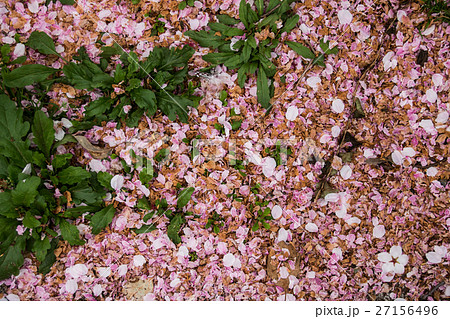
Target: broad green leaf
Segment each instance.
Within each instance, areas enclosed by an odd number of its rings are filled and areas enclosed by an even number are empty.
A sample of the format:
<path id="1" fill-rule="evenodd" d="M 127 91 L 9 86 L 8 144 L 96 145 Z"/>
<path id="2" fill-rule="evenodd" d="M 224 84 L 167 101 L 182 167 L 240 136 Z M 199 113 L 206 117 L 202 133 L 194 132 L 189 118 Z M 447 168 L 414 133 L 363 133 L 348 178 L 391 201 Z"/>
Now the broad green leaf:
<path id="1" fill-rule="evenodd" d="M 262 106 L 263 108 L 268 109 L 270 106 L 270 94 L 268 84 L 268 79 L 265 72 L 263 68 L 259 68 L 258 72 L 257 81 L 257 97 L 258 101 Z"/>
<path id="2" fill-rule="evenodd" d="M 224 35 L 228 37 L 240 36 L 244 35 L 245 31 L 241 29 L 237 28 L 233 28 L 229 27 L 228 29 L 223 32 Z"/>
<path id="3" fill-rule="evenodd" d="M 216 53 L 209 53 L 203 56 L 203 59 L 204 61 L 212 63 L 213 65 L 217 65 L 222 64 L 229 59 L 234 56 L 235 56 L 235 53 L 229 52 L 231 53 L 220 53 L 214 52 Z"/>
<path id="4" fill-rule="evenodd" d="M 157 66 L 158 71 L 165 71 L 172 70 L 178 67 L 186 67 L 187 63 L 194 53 L 194 49 L 188 45 L 184 45 L 182 49 L 178 49 L 174 48 L 170 49 L 163 47 L 155 47 L 153 51 L 152 57 L 159 60 L 158 67 Z"/>
<path id="5" fill-rule="evenodd" d="M 212 30 L 220 32 L 223 34 L 224 34 L 224 32 L 230 29 L 230 27 L 222 23 L 212 22 L 207 25 L 212 29 L 210 30 Z"/>
<path id="6" fill-rule="evenodd" d="M 193 188 L 195 187 L 188 187 L 181 191 L 179 195 L 178 194 L 177 205 L 178 208 L 182 208 L 187 205 L 190 200 L 193 193 L 195 189 Z"/>
<path id="7" fill-rule="evenodd" d="M 108 97 L 101 97 L 96 100 L 93 101 L 86 107 L 85 114 L 88 117 L 95 117 L 99 115 L 107 113 L 107 112 L 111 107 L 114 101 L 114 100 Z"/>
<path id="8" fill-rule="evenodd" d="M 56 260 L 56 255 L 55 257 L 54 251 L 57 247 L 59 240 L 59 238 L 55 238 L 51 241 L 50 246 L 51 247 L 47 250 L 47 254 L 44 259 L 41 263 L 38 268 L 39 272 L 45 275 L 46 274 L 50 271 L 52 266 Z"/>
<path id="9" fill-rule="evenodd" d="M 282 29 L 281 28 L 281 33 L 286 32 L 288 32 L 292 30 L 297 24 L 299 20 L 299 16 L 297 15 L 295 15 L 287 19 Z"/>
<path id="10" fill-rule="evenodd" d="M 152 180 L 153 176 L 153 173 L 151 174 L 150 175 L 147 169 L 143 169 L 139 174 L 139 179 L 143 184 L 147 184 L 148 183 Z"/>
<path id="11" fill-rule="evenodd" d="M 131 93 L 131 97 L 140 108 L 146 111 L 149 116 L 155 115 L 156 111 L 156 97 L 154 92 L 150 90 L 141 88 L 139 89 L 133 90 Z"/>
<path id="12" fill-rule="evenodd" d="M 34 49 L 39 51 L 40 53 L 48 55 L 49 54 L 54 54 L 59 56 L 59 54 L 56 50 L 54 43 L 51 37 L 46 34 L 45 32 L 37 31 L 33 31 L 28 39 L 27 43 L 26 44 L 30 47 Z"/>
<path id="13" fill-rule="evenodd" d="M 261 15 L 263 14 L 264 10 L 264 0 L 255 0 L 255 5 L 258 11 L 258 14 Z"/>
<path id="14" fill-rule="evenodd" d="M 223 63 L 226 67 L 230 69 L 234 69 L 240 66 L 241 64 L 241 59 L 240 55 L 235 54 L 232 56 Z"/>
<path id="15" fill-rule="evenodd" d="M 174 94 L 163 92 L 157 92 L 157 98 L 158 106 L 164 114 L 168 116 L 168 118 L 172 121 L 176 120 L 177 114 L 180 121 L 187 124 L 189 117 L 189 113 L 188 106 L 192 106 L 193 102 L 185 97 L 173 95 Z"/>
<path id="16" fill-rule="evenodd" d="M 1 192 L 0 195 L 0 215 L 11 218 L 15 218 L 19 217 L 19 214 L 15 211 L 14 206 L 11 200 L 11 193 L 9 192 Z"/>
<path id="17" fill-rule="evenodd" d="M 30 211 L 27 211 L 25 215 L 23 221 L 23 225 L 28 228 L 35 228 L 40 226 L 41 224 L 41 222 L 34 217 Z"/>
<path id="18" fill-rule="evenodd" d="M 24 259 L 21 252 L 20 248 L 14 246 L 10 246 L 5 253 L 1 255 L 0 260 L 0 280 L 4 280 L 9 278 L 13 275 L 18 275 L 20 267 L 23 265 Z"/>
<path id="19" fill-rule="evenodd" d="M 17 109 L 15 103 L 8 98 L 7 96 L 2 94 L 0 97 L 0 139 L 12 140 L 12 142 L 20 141 L 28 132 L 29 128 L 29 123 L 23 121 L 22 115 L 23 113 L 22 109 Z"/>
<path id="20" fill-rule="evenodd" d="M 71 188 L 70 189 L 74 203 L 77 204 L 85 203 L 91 205 L 98 205 L 102 202 L 102 198 L 106 193 L 103 189 L 101 193 L 98 189 L 95 191 L 88 185 L 87 181 L 84 181 Z"/>
<path id="21" fill-rule="evenodd" d="M 321 39 L 319 45 L 323 52 L 326 53 L 326 52 L 329 48 L 329 44 L 328 40 L 326 43 L 323 39 Z"/>
<path id="22" fill-rule="evenodd" d="M 100 184 L 101 185 L 106 188 L 112 190 L 111 184 L 111 180 L 113 176 L 110 173 L 106 172 L 99 172 L 97 175 L 97 179 Z"/>
<path id="23" fill-rule="evenodd" d="M 32 127 L 32 131 L 34 136 L 34 142 L 44 154 L 46 157 L 50 157 L 50 150 L 54 141 L 55 137 L 54 138 L 55 131 L 53 127 L 53 121 L 45 115 L 45 113 L 40 110 L 36 110 Z"/>
<path id="24" fill-rule="evenodd" d="M 39 239 L 34 242 L 32 250 L 35 254 L 36 258 L 38 259 L 38 261 L 42 262 L 44 261 L 46 256 L 47 256 L 47 252 L 51 247 L 50 242 L 48 237 L 46 237 L 42 240 L 39 240 Z"/>
<path id="25" fill-rule="evenodd" d="M 62 217 L 73 219 L 77 218 L 81 215 L 87 212 L 94 213 L 92 212 L 96 212 L 101 209 L 99 208 L 101 207 L 95 206 L 85 205 L 87 206 L 80 206 L 72 208 L 67 209 L 63 212 L 61 214 Z"/>
<path id="26" fill-rule="evenodd" d="M 89 178 L 90 178 L 91 174 L 85 169 L 81 167 L 75 167 L 71 166 L 67 168 L 62 170 L 58 175 L 59 181 L 62 184 L 67 184 L 71 185 L 76 184 L 80 182 Z"/>
<path id="27" fill-rule="evenodd" d="M 258 27 L 261 28 L 267 25 L 273 25 L 279 18 L 280 17 L 276 14 L 272 14 L 266 17 L 260 22 L 259 21 Z"/>
<path id="28" fill-rule="evenodd" d="M 75 225 L 71 224 L 64 219 L 60 219 L 60 223 L 59 224 L 61 232 L 63 239 L 67 241 L 70 245 L 82 245 L 86 242 L 84 240 L 80 239 L 79 231 Z"/>
<path id="29" fill-rule="evenodd" d="M 249 4 L 247 4 L 248 10 L 248 12 L 247 17 L 250 28 L 252 28 L 254 23 L 258 22 L 259 18 L 259 17 L 256 11 L 252 10 Z"/>
<path id="30" fill-rule="evenodd" d="M 67 154 L 58 154 L 54 155 L 54 157 L 52 161 L 52 165 L 54 170 L 57 170 L 65 166 L 69 163 L 73 156 L 73 155 L 69 153 Z"/>
<path id="31" fill-rule="evenodd" d="M 282 2 L 280 1 L 282 0 L 270 0 L 268 5 L 267 8 L 267 12 L 271 11 L 273 9 Z"/>
<path id="32" fill-rule="evenodd" d="M 184 33 L 184 34 L 200 44 L 200 46 L 204 47 L 208 47 L 217 48 L 221 45 L 225 43 L 224 37 L 215 35 L 215 33 L 213 30 L 205 31 L 204 30 L 198 31 L 193 31 L 191 30 Z"/>
<path id="33" fill-rule="evenodd" d="M 247 63 L 251 57 L 252 49 L 249 43 L 247 41 L 244 45 L 240 58 L 240 62 L 243 63 Z"/>
<path id="34" fill-rule="evenodd" d="M 228 25 L 234 25 L 239 23 L 240 21 L 237 19 L 231 17 L 227 15 L 217 15 L 216 17 L 220 23 L 222 23 Z"/>
<path id="35" fill-rule="evenodd" d="M 247 79 L 247 75 L 249 71 L 249 67 L 250 63 L 245 63 L 245 64 L 241 66 L 238 70 L 238 85 L 242 88 L 243 88 Z"/>
<path id="36" fill-rule="evenodd" d="M 7 87 L 22 88 L 29 85 L 46 80 L 48 77 L 59 70 L 42 65 L 38 64 L 28 64 L 15 69 L 8 73 L 3 76 L 4 80 L 4 83 Z"/>
<path id="37" fill-rule="evenodd" d="M 171 220 L 167 230 L 167 234 L 174 244 L 178 244 L 181 242 L 181 238 L 178 234 L 183 223 L 183 219 L 181 215 L 182 214 L 176 214 Z"/>
<path id="38" fill-rule="evenodd" d="M 18 227 L 19 223 L 14 217 L 14 219 L 10 218 L 4 218 L 0 217 L 0 255 L 4 253 L 8 247 L 12 244 L 18 235 L 16 231 L 17 225 Z"/>
<path id="39" fill-rule="evenodd" d="M 113 205 L 109 205 L 96 213 L 93 215 L 90 224 L 92 228 L 92 232 L 93 234 L 97 234 L 111 223 L 113 219 L 115 213 L 115 209 Z"/>
<path id="40" fill-rule="evenodd" d="M 314 54 L 310 49 L 306 47 L 301 44 L 297 43 L 298 42 L 287 41 L 288 46 L 297 53 L 303 57 L 307 59 L 312 59 L 316 58 Z"/>
<path id="41" fill-rule="evenodd" d="M 40 178 L 35 176 L 31 176 L 24 181 L 20 181 L 15 189 L 11 191 L 11 195 L 12 203 L 17 206 L 25 206 L 29 207 L 33 203 L 35 199 L 38 194 L 37 188 L 38 188 L 41 182 Z"/>

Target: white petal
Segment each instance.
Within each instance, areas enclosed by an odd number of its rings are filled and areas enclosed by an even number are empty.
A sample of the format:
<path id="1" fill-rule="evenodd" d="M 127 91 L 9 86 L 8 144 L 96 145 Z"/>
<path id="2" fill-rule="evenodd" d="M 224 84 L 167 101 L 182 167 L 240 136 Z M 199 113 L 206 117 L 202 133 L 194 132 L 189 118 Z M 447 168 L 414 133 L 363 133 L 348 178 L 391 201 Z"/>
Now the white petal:
<path id="1" fill-rule="evenodd" d="M 22 171 L 23 174 L 30 175 L 31 173 L 32 168 L 31 163 L 28 163 L 24 168 Z"/>
<path id="2" fill-rule="evenodd" d="M 406 255 L 404 254 L 402 255 L 397 258 L 397 262 L 403 265 L 406 265 L 408 263 L 409 257 Z"/>
<path id="3" fill-rule="evenodd" d="M 297 117 L 299 113 L 298 108 L 295 106 L 290 106 L 287 110 L 285 115 L 287 120 L 292 121 L 294 121 Z"/>
<path id="4" fill-rule="evenodd" d="M 342 113 L 344 111 L 345 107 L 345 106 L 342 100 L 340 99 L 335 99 L 332 103 L 332 104 L 331 108 L 333 112 L 338 113 Z"/>
<path id="5" fill-rule="evenodd" d="M 137 255 L 133 257 L 133 262 L 134 266 L 139 267 L 145 264 L 146 260 L 145 260 L 144 256 L 140 255 Z"/>
<path id="6" fill-rule="evenodd" d="M 278 205 L 276 205 L 272 208 L 271 213 L 273 218 L 275 219 L 279 219 L 282 215 L 282 208 Z"/>
<path id="7" fill-rule="evenodd" d="M 28 2 L 28 9 L 33 13 L 37 13 L 39 10 L 39 4 L 36 0 L 32 0 L 29 4 Z"/>
<path id="8" fill-rule="evenodd" d="M 427 176 L 433 177 L 437 175 L 438 172 L 437 168 L 433 167 L 429 167 L 426 171 Z"/>
<path id="9" fill-rule="evenodd" d="M 100 284 L 96 284 L 93 288 L 93 295 L 97 297 L 98 296 L 103 292 L 103 289 L 101 285 Z"/>
<path id="10" fill-rule="evenodd" d="M 262 161 L 263 170 L 263 174 L 267 177 L 269 177 L 273 175 L 276 167 L 276 160 L 270 157 L 265 157 Z"/>
<path id="11" fill-rule="evenodd" d="M 177 256 L 181 257 L 185 257 L 189 256 L 189 251 L 187 247 L 183 245 L 181 245 L 177 253 Z"/>
<path id="12" fill-rule="evenodd" d="M 441 257 L 445 257 L 447 253 L 447 248 L 444 246 L 439 246 L 435 245 L 434 248 L 435 252 L 439 254 Z"/>
<path id="13" fill-rule="evenodd" d="M 392 257 L 389 253 L 385 252 L 381 252 L 383 253 L 379 253 L 377 257 L 379 261 L 386 263 L 390 262 L 391 260 L 392 262 Z"/>
<path id="14" fill-rule="evenodd" d="M 433 84 L 436 86 L 441 86 L 443 83 L 443 76 L 440 74 L 434 74 L 432 77 Z"/>
<path id="15" fill-rule="evenodd" d="M 337 137 L 340 135 L 341 130 L 339 126 L 333 126 L 331 130 L 331 135 L 336 138 Z"/>
<path id="16" fill-rule="evenodd" d="M 348 219 L 347 218 L 346 223 L 350 225 L 354 224 L 358 224 L 362 221 L 357 217 L 352 217 Z"/>
<path id="17" fill-rule="evenodd" d="M 111 180 L 111 186 L 116 192 L 120 190 L 123 186 L 124 182 L 124 177 L 121 175 L 115 175 Z"/>
<path id="18" fill-rule="evenodd" d="M 382 238 L 385 234 L 386 233 L 384 225 L 378 225 L 374 227 L 373 232 L 373 236 L 376 238 Z"/>
<path id="19" fill-rule="evenodd" d="M 393 258 L 397 258 L 401 256 L 402 254 L 402 248 L 399 246 L 392 246 L 390 250 L 390 253 Z"/>
<path id="20" fill-rule="evenodd" d="M 284 279 L 285 278 L 289 277 L 289 275 L 288 268 L 283 266 L 284 267 L 280 267 L 280 277 Z"/>
<path id="21" fill-rule="evenodd" d="M 233 254 L 229 253 L 227 253 L 223 258 L 223 262 L 224 266 L 229 267 L 230 267 L 234 264 L 235 260 L 235 256 Z"/>
<path id="22" fill-rule="evenodd" d="M 404 265 L 397 263 L 396 263 L 394 267 L 394 272 L 397 274 L 403 274 L 405 269 L 404 266 Z"/>
<path id="23" fill-rule="evenodd" d="M 421 123 L 420 121 L 419 126 L 423 128 L 427 133 L 434 133 L 435 129 L 433 122 L 430 120 L 421 120 Z"/>
<path id="24" fill-rule="evenodd" d="M 69 128 L 73 126 L 71 121 L 65 118 L 62 118 L 61 121 L 62 125 L 66 128 Z"/>
<path id="25" fill-rule="evenodd" d="M 17 58 L 18 57 L 25 55 L 25 45 L 21 43 L 18 43 L 15 48 L 14 50 L 14 54 Z"/>
<path id="26" fill-rule="evenodd" d="M 318 232 L 318 226 L 316 224 L 312 223 L 308 223 L 305 227 L 306 230 L 310 232 Z"/>
<path id="27" fill-rule="evenodd" d="M 396 165 L 402 165 L 403 161 L 403 157 L 401 153 L 397 150 L 395 150 L 391 155 L 391 157 L 393 161 Z"/>
<path id="28" fill-rule="evenodd" d="M 437 100 L 437 94 L 433 89 L 429 89 L 426 91 L 426 95 L 427 101 L 429 101 L 431 103 L 435 103 Z"/>
<path id="29" fill-rule="evenodd" d="M 339 199 L 340 198 L 338 193 L 330 193 L 326 195 L 324 199 L 325 199 L 326 202 L 332 202 L 334 203 L 338 201 Z"/>
<path id="30" fill-rule="evenodd" d="M 102 161 L 96 159 L 92 159 L 89 163 L 89 166 L 91 170 L 98 173 L 98 172 L 103 171 L 101 172 L 106 172 L 107 169 L 106 168 L 103 164 Z"/>
<path id="31" fill-rule="evenodd" d="M 345 180 L 349 179 L 352 175 L 352 170 L 350 166 L 349 165 L 345 165 L 341 168 L 340 173 L 341 177 Z"/>
<path id="32" fill-rule="evenodd" d="M 67 271 L 72 277 L 76 279 L 87 274 L 88 270 L 87 266 L 84 264 L 76 264 L 69 268 Z"/>
<path id="33" fill-rule="evenodd" d="M 383 57 L 384 71 L 388 71 L 393 65 L 393 63 L 391 61 L 395 54 L 394 52 L 390 51 Z"/>
<path id="34" fill-rule="evenodd" d="M 426 253 L 426 257 L 428 261 L 432 264 L 442 263 L 442 257 L 437 253 L 433 251 L 433 252 Z"/>
<path id="35" fill-rule="evenodd" d="M 348 10 L 344 9 L 338 12 L 338 18 L 341 25 L 349 24 L 351 23 L 353 18 L 352 14 Z"/>
<path id="36" fill-rule="evenodd" d="M 382 265 L 382 271 L 385 273 L 394 272 L 395 268 L 394 263 L 392 262 L 387 262 Z"/>
<path id="37" fill-rule="evenodd" d="M 197 30 L 200 24 L 199 20 L 197 19 L 191 19 L 189 22 L 190 26 L 190 29 L 193 30 Z"/>
<path id="38" fill-rule="evenodd" d="M 58 141 L 62 140 L 64 137 L 65 133 L 63 129 L 61 128 L 57 128 L 55 131 L 55 139 Z"/>
<path id="39" fill-rule="evenodd" d="M 314 76 L 307 79 L 307 85 L 313 88 L 314 89 L 316 89 L 319 83 L 321 83 L 321 81 L 320 77 L 316 76 Z"/>
<path id="40" fill-rule="evenodd" d="M 98 275 L 103 278 L 104 278 L 108 277 L 111 273 L 111 268 L 109 267 L 98 267 L 97 270 Z"/>
<path id="41" fill-rule="evenodd" d="M 283 241 L 287 241 L 288 237 L 288 233 L 284 228 L 280 228 L 278 234 L 278 240 L 279 242 Z"/>
<path id="42" fill-rule="evenodd" d="M 448 296 L 446 297 L 450 296 L 450 284 L 448 287 L 447 285 L 445 292 L 445 296 Z"/>
<path id="43" fill-rule="evenodd" d="M 75 279 L 71 279 L 67 281 L 65 285 L 66 290 L 69 294 L 73 294 L 74 293 L 78 290 L 78 285 L 76 280 Z"/>
<path id="44" fill-rule="evenodd" d="M 436 118 L 436 122 L 439 123 L 446 123 L 448 121 L 449 117 L 449 113 L 447 111 L 443 111 L 439 113 Z"/>
<path id="45" fill-rule="evenodd" d="M 414 157 L 416 155 L 416 151 L 411 147 L 407 147 L 403 149 L 401 153 L 404 157 L 408 156 L 409 157 Z"/>
<path id="46" fill-rule="evenodd" d="M 431 34 L 433 33 L 435 29 L 435 25 L 434 24 L 432 25 L 428 28 L 422 32 L 422 35 L 426 36 Z"/>
<path id="47" fill-rule="evenodd" d="M 128 270 L 128 266 L 126 265 L 122 265 L 117 268 L 117 274 L 122 277 L 123 276 L 125 276 Z"/>

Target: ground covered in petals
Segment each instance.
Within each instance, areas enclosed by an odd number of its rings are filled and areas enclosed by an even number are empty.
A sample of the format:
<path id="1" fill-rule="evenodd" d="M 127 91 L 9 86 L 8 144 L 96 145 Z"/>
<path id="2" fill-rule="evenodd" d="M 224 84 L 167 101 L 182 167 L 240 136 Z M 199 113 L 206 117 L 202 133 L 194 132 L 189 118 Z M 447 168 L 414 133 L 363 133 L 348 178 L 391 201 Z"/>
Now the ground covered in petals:
<path id="1" fill-rule="evenodd" d="M 209 73 L 195 72 L 209 65 L 201 57 L 213 49 L 204 48 L 183 33 L 189 30 L 208 30 L 208 26 L 220 13 L 239 18 L 239 0 L 200 0 L 180 10 L 178 1 L 94 1 L 78 0 L 75 5 L 63 5 L 57 0 L 46 5 L 44 0 L 8 1 L 0 3 L 0 44 L 11 44 L 13 58 L 25 55 L 34 63 L 61 69 L 66 62 L 56 56 L 47 56 L 23 45 L 32 31 L 43 31 L 52 37 L 61 56 L 70 61 L 80 47 L 84 45 L 90 58 L 98 62 L 102 46 L 117 43 L 144 60 L 156 46 L 175 47 L 189 45 L 196 50 L 189 62 L 189 71 L 197 86 L 194 95 L 202 97 L 197 108 L 190 109 L 188 123 L 173 121 L 159 111 L 152 117 L 143 116 L 135 128 L 111 121 L 77 132 L 93 144 L 109 151 L 107 157 L 98 157 L 80 144 L 71 143 L 58 147 L 58 153 L 72 153 L 81 166 L 91 171 L 107 172 L 114 176 L 115 191 L 106 199 L 118 209 L 110 226 L 95 236 L 82 216 L 74 222 L 87 243 L 75 247 L 62 240 L 55 251 L 56 261 L 48 274 L 40 275 L 35 255 L 27 254 L 19 275 L 0 282 L 0 298 L 11 300 L 393 300 L 448 300 L 450 296 L 449 268 L 450 192 L 449 174 L 450 110 L 450 25 L 437 19 L 427 24 L 428 16 L 420 9 L 420 1 L 378 1 L 374 0 L 328 1 L 305 0 L 294 2 L 291 7 L 301 17 L 293 31 L 285 33 L 272 55 L 275 66 L 273 107 L 267 112 L 257 101 L 257 78 L 250 76 L 242 89 L 237 82 L 237 71 L 219 65 Z M 177 194 L 187 186 L 195 189 L 185 210 L 193 212 L 180 231 L 181 243 L 175 244 L 168 236 L 169 220 L 164 216 L 143 221 L 146 210 L 136 204 L 143 196 L 151 203 L 164 198 L 169 205 L 177 205 Z M 55 84 L 47 94 L 72 123 L 82 120 L 85 106 L 102 96 L 102 91 L 87 92 L 65 84 Z M 282 41 L 296 41 L 319 53 L 322 39 L 339 48 L 338 54 L 325 55 L 324 66 L 312 66 Z M 154 164 L 155 177 L 144 186 L 137 171 L 125 169 L 124 163 L 131 167 L 136 155 L 151 159 L 162 149 L 168 150 L 167 158 Z M 260 209 L 270 211 L 267 227 L 255 227 Z M 153 231 L 141 235 L 132 230 L 143 225 L 156 225 Z M 61 139 L 68 131 L 61 123 L 59 132 Z M 276 141 L 286 143 L 281 150 Z"/>

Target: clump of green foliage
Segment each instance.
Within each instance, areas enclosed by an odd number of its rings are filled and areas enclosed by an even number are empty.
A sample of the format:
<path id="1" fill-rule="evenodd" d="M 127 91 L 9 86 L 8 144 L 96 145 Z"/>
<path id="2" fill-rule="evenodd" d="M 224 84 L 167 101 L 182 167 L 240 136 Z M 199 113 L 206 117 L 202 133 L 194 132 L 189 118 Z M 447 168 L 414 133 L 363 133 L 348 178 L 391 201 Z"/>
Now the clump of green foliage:
<path id="1" fill-rule="evenodd" d="M 246 1 L 241 0 L 239 10 L 239 20 L 227 15 L 217 15 L 218 22 L 209 22 L 210 31 L 188 31 L 184 33 L 202 46 L 217 49 L 218 52 L 209 53 L 202 58 L 214 66 L 222 64 L 231 69 L 238 69 L 238 85 L 243 87 L 249 75 L 257 73 L 257 92 L 258 102 L 267 110 L 270 106 L 270 100 L 274 93 L 273 79 L 277 67 L 273 64 L 271 54 L 278 45 L 282 33 L 291 31 L 296 25 L 299 19 L 298 15 L 294 14 L 290 6 L 295 0 L 270 0 L 266 6 L 264 0 L 255 0 L 255 11 Z M 272 33 L 272 36 L 260 37 L 264 33 Z M 241 21 L 245 29 L 237 27 Z M 258 42 L 257 37 L 263 39 Z"/>
<path id="2" fill-rule="evenodd" d="M 450 5 L 448 1 L 442 0 L 422 0 L 422 9 L 427 13 L 429 20 L 431 23 L 431 19 L 435 19 L 439 20 L 443 22 L 450 23 Z"/>
<path id="3" fill-rule="evenodd" d="M 69 222 L 85 213 L 96 213 L 85 217 L 90 221 L 93 233 L 97 233 L 111 223 L 116 209 L 111 205 L 105 207 L 104 200 L 111 177 L 108 173 L 97 174 L 71 165 L 73 154 L 56 154 L 56 148 L 68 139 L 56 143 L 53 122 L 42 110 L 35 110 L 32 122 L 24 121 L 23 110 L 5 95 L 0 95 L 0 177 L 1 181 L 0 190 L 0 280 L 8 278 L 12 275 L 17 275 L 24 261 L 23 254 L 28 251 L 33 252 L 40 264 L 39 271 L 47 274 L 56 258 L 53 252 L 61 238 L 72 245 L 80 245 L 85 243 L 80 239 L 77 227 Z M 59 227 L 60 234 L 55 230 Z"/>
<path id="4" fill-rule="evenodd" d="M 167 230 L 167 234 L 174 244 L 178 244 L 182 241 L 179 235 L 181 228 L 186 222 L 186 217 L 188 216 L 195 215 L 191 212 L 184 212 L 183 209 L 189 202 L 194 191 L 194 187 L 189 187 L 184 189 L 178 194 L 177 205 L 175 208 L 170 208 L 166 200 L 164 199 L 160 200 L 156 200 L 154 205 L 151 205 L 148 200 L 144 197 L 138 200 L 137 207 L 142 210 L 149 211 L 143 218 L 143 222 L 145 223 L 155 216 L 166 216 L 169 220 L 169 224 Z M 151 232 L 157 228 L 152 222 L 150 225 L 144 225 L 137 229 L 133 229 L 135 233 L 140 234 Z"/>

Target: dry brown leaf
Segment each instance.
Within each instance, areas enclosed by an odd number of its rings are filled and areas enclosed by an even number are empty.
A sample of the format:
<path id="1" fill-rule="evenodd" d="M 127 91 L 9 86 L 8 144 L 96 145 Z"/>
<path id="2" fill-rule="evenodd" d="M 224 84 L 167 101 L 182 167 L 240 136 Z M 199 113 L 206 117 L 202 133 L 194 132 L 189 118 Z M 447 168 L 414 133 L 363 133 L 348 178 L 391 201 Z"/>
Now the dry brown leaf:
<path id="1" fill-rule="evenodd" d="M 80 145 L 87 151 L 91 154 L 93 158 L 97 159 L 101 159 L 105 158 L 109 155 L 111 150 L 109 147 L 103 148 L 93 145 L 90 142 L 86 137 L 82 136 L 74 136 Z"/>

